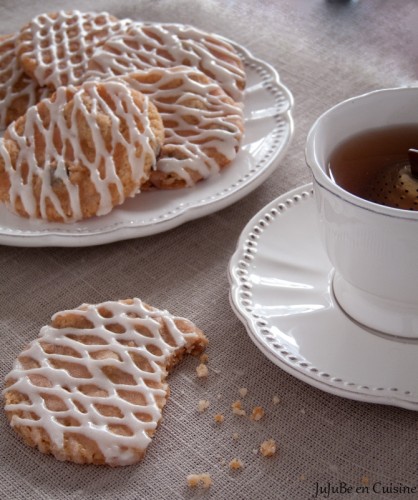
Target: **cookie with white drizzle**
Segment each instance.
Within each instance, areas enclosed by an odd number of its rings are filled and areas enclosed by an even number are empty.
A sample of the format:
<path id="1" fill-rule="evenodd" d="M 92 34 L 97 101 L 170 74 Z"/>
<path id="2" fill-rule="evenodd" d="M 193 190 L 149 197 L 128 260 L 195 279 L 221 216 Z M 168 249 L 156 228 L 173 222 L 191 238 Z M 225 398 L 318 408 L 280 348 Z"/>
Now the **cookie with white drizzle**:
<path id="1" fill-rule="evenodd" d="M 217 173 L 232 162 L 238 153 L 244 129 L 244 122 L 242 104 L 236 102 L 223 91 L 219 84 L 195 68 L 181 66 L 170 68 L 158 68 L 131 73 L 121 78 L 131 86 L 149 97 L 157 108 L 161 116 L 165 130 L 165 139 L 157 162 L 156 169 L 151 171 L 147 187 L 154 187 L 166 189 L 188 187 Z"/>
<path id="2" fill-rule="evenodd" d="M 221 37 L 214 34 L 210 34 L 193 27 L 173 24 L 141 23 L 133 23 L 127 30 L 111 37 L 103 44 L 95 50 L 89 62 L 86 78 L 96 78 L 122 75 L 137 70 L 143 70 L 154 67 L 170 67 L 182 65 L 195 67 L 220 84 L 224 91 L 236 101 L 242 101 L 246 78 L 242 60 L 232 45 Z"/>
<path id="3" fill-rule="evenodd" d="M 6 413 L 12 427 L 30 445 L 61 460 L 67 460 L 79 463 L 106 464 L 113 466 L 127 465 L 137 462 L 143 457 L 161 419 L 162 409 L 166 403 L 169 391 L 166 379 L 168 373 L 186 353 L 199 354 L 206 348 L 207 340 L 203 332 L 187 319 L 175 316 L 166 311 L 149 306 L 137 298 L 114 302 L 110 301 L 95 305 L 84 304 L 75 309 L 57 313 L 53 316 L 51 325 L 42 328 L 39 335 L 18 357 L 11 372 L 7 375 L 4 393 Z"/>
<path id="4" fill-rule="evenodd" d="M 10 210 L 22 216 L 60 222 L 70 222 L 108 213 L 115 206 L 136 195 L 148 177 L 164 138 L 164 131 L 160 115 L 148 98 L 122 82 L 89 82 L 80 87 L 60 87 L 50 99 L 45 99 L 29 109 L 27 113 L 9 126 L 0 142 L 0 201 L 4 201 Z"/>
<path id="5" fill-rule="evenodd" d="M 17 34 L 5 35 L 0 37 L 0 130 L 4 129 L 11 123 L 26 112 L 29 107 L 37 103 L 41 98 L 46 97 L 50 92 L 46 89 L 41 87 L 31 78 L 25 74 L 20 64 L 16 54 L 16 46 Z"/>
<path id="6" fill-rule="evenodd" d="M 55 89 L 62 85 L 77 84 L 82 82 L 89 60 L 96 48 L 111 36 L 119 32 L 125 32 L 131 20 L 120 20 L 106 12 L 81 12 L 76 10 L 40 14 L 21 28 L 17 42 L 17 53 L 24 71 L 41 86 L 46 86 Z"/>

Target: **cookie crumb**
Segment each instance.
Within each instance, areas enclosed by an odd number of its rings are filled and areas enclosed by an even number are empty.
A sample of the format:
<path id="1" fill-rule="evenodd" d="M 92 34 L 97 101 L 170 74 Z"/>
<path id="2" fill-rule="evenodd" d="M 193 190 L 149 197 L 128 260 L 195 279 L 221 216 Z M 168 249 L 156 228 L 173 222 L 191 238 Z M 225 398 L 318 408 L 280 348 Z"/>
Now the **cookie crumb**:
<path id="1" fill-rule="evenodd" d="M 361 480 L 361 484 L 364 486 L 368 486 L 369 484 L 369 477 L 365 475 L 363 476 L 362 476 Z"/>
<path id="2" fill-rule="evenodd" d="M 270 439 L 265 441 L 260 445 L 260 451 L 263 456 L 268 457 L 273 456 L 276 452 L 276 444 L 274 440 Z"/>
<path id="3" fill-rule="evenodd" d="M 207 366 L 203 363 L 201 363 L 197 366 L 196 371 L 198 379 L 199 378 L 206 378 L 208 375 L 208 370 Z"/>
<path id="4" fill-rule="evenodd" d="M 256 455 L 258 454 L 258 450 L 257 449 L 253 449 L 252 452 L 255 456 Z"/>
<path id="5" fill-rule="evenodd" d="M 224 415 L 223 415 L 219 413 L 218 413 L 214 415 L 214 419 L 216 423 L 222 423 L 224 420 Z"/>
<path id="6" fill-rule="evenodd" d="M 257 421 L 261 419 L 265 414 L 264 410 L 262 407 L 258 406 L 253 408 L 252 413 L 250 418 L 255 421 Z"/>
<path id="7" fill-rule="evenodd" d="M 207 354 L 205 353 L 203 353 L 200 357 L 199 359 L 202 364 L 204 364 L 208 363 L 209 358 Z"/>
<path id="8" fill-rule="evenodd" d="M 301 474 L 299 477 L 300 482 L 301 481 L 305 481 L 306 480 L 306 476 L 305 474 Z"/>
<path id="9" fill-rule="evenodd" d="M 231 460 L 229 464 L 229 468 L 232 470 L 237 470 L 243 468 L 243 464 L 241 460 L 237 458 L 235 458 Z"/>
<path id="10" fill-rule="evenodd" d="M 210 404 L 208 400 L 199 400 L 198 407 L 198 411 L 201 413 L 205 411 L 206 411 Z"/>
<path id="11" fill-rule="evenodd" d="M 281 401 L 279 396 L 275 395 L 274 395 L 272 399 L 273 404 L 275 404 L 275 405 L 279 403 L 281 402 L 279 401 Z"/>
<path id="12" fill-rule="evenodd" d="M 245 397 L 247 395 L 248 391 L 248 389 L 244 387 L 243 387 L 238 390 L 240 391 L 238 391 L 241 397 Z"/>
<path id="13" fill-rule="evenodd" d="M 240 437 L 240 435 L 236 432 L 235 431 L 232 435 L 232 439 L 234 440 L 238 440 Z"/>
<path id="14" fill-rule="evenodd" d="M 245 416 L 246 414 L 245 410 L 242 408 L 242 404 L 240 400 L 238 400 L 231 404 L 232 411 L 234 414 L 242 416 Z"/>
<path id="15" fill-rule="evenodd" d="M 188 486 L 193 488 L 196 487 L 201 486 L 205 489 L 207 489 L 212 485 L 212 481 L 211 476 L 207 473 L 204 473 L 200 474 L 191 474 L 187 476 L 187 480 Z"/>

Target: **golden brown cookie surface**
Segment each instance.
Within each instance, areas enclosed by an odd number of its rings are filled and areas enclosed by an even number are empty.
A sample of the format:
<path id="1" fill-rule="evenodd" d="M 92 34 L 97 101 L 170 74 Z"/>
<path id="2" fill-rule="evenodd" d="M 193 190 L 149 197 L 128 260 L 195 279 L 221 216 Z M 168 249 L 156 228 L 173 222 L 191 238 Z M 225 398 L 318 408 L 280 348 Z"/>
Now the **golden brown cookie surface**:
<path id="1" fill-rule="evenodd" d="M 42 97 L 46 97 L 48 92 L 46 89 L 42 89 L 38 84 L 25 74 L 18 60 L 16 52 L 16 45 L 17 35 L 5 35 L 0 37 L 0 130 L 5 128 L 12 122 L 25 113 L 28 108 L 38 102 Z"/>
<path id="2" fill-rule="evenodd" d="M 169 68 L 158 68 L 135 72 L 121 78 L 134 88 L 148 96 L 156 106 L 161 115 L 165 129 L 165 139 L 157 164 L 157 169 L 150 172 L 150 184 L 156 187 L 168 189 L 189 186 L 218 172 L 233 161 L 239 149 L 244 127 L 242 105 L 236 102 L 223 91 L 219 84 L 197 69 L 184 66 Z"/>
<path id="3" fill-rule="evenodd" d="M 116 33 L 120 30 L 125 31 L 128 21 L 121 21 L 106 12 L 97 13 L 74 10 L 41 14 L 33 19 L 21 29 L 17 42 L 17 52 L 24 71 L 42 86 L 46 86 L 55 89 L 62 85 L 79 84 L 87 68 L 88 61 L 96 47 L 102 43 L 110 36 Z"/>
<path id="4" fill-rule="evenodd" d="M 53 96 L 30 108 L 25 115 L 9 126 L 0 142 L 0 200 L 5 202 L 12 211 L 23 216 L 53 221 L 69 222 L 107 213 L 116 205 L 135 195 L 146 180 L 163 140 L 163 128 L 160 116 L 154 105 L 143 95 L 120 82 L 95 83 L 91 82 L 79 87 L 60 87 Z"/>
<path id="5" fill-rule="evenodd" d="M 174 316 L 164 310 L 153 308 L 136 298 L 115 302 L 106 302 L 96 305 L 83 305 L 76 309 L 58 313 L 53 316 L 51 325 L 42 328 L 38 339 L 34 340 L 18 357 L 12 370 L 6 378 L 5 408 L 12 427 L 30 445 L 61 460 L 68 460 L 79 463 L 109 464 L 113 466 L 133 464 L 142 458 L 161 418 L 161 411 L 168 397 L 167 373 L 186 353 L 199 354 L 206 346 L 207 340 L 203 333 L 188 320 Z"/>
<path id="6" fill-rule="evenodd" d="M 196 28 L 174 24 L 138 23 L 133 23 L 126 31 L 112 36 L 100 47 L 95 51 L 89 63 L 90 76 L 106 77 L 125 74 L 132 71 L 148 69 L 154 67 L 163 67 L 168 68 L 180 65 L 195 67 L 220 84 L 224 91 L 236 101 L 242 101 L 245 84 L 245 73 L 241 59 L 233 47 L 221 37 L 207 33 Z"/>

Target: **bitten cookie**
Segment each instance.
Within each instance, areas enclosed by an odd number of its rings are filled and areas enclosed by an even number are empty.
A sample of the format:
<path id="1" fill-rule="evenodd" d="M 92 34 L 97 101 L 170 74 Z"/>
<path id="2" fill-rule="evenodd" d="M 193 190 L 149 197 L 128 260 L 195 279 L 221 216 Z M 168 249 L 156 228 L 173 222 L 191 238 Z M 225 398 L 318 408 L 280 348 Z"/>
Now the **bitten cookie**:
<path id="1" fill-rule="evenodd" d="M 52 221 L 69 222 L 107 213 L 116 205 L 121 204 L 128 197 L 134 196 L 148 177 L 164 138 L 163 126 L 160 115 L 153 104 L 145 96 L 121 82 L 109 82 L 103 83 L 89 82 L 80 87 L 60 87 L 53 96 L 30 108 L 25 115 L 9 126 L 0 142 L 0 201 L 4 201 L 11 210 L 19 215 Z"/>
<path id="2" fill-rule="evenodd" d="M 217 83 L 195 68 L 181 66 L 170 68 L 158 68 L 140 72 L 131 73 L 121 78 L 135 89 L 149 96 L 161 115 L 165 130 L 165 140 L 157 164 L 156 170 L 151 170 L 149 182 L 152 186 L 165 189 L 192 186 L 197 182 L 212 175 L 229 164 L 235 157 L 239 149 L 244 127 L 242 106 L 227 95 Z"/>
<path id="3" fill-rule="evenodd" d="M 87 68 L 87 63 L 96 47 L 103 43 L 108 37 L 120 31 L 125 31 L 130 20 L 119 20 L 106 12 L 97 13 L 91 12 L 83 13 L 77 10 L 41 14 L 21 28 L 17 42 L 17 50 L 20 62 L 25 72 L 42 86 L 46 86 L 55 89 L 62 85 L 76 84 L 80 83 Z"/>
<path id="4" fill-rule="evenodd" d="M 143 457 L 160 420 L 162 409 L 166 403 L 169 390 L 166 380 L 167 373 L 186 353 L 199 354 L 208 345 L 205 335 L 187 319 L 174 316 L 165 311 L 151 307 L 136 298 L 115 302 L 106 302 L 96 305 L 83 305 L 76 309 L 57 313 L 53 316 L 51 325 L 42 328 L 38 339 L 34 340 L 18 357 L 11 372 L 6 376 L 5 409 L 12 428 L 30 445 L 61 460 L 67 460 L 79 463 L 108 464 L 112 466 L 127 465 L 137 462 Z"/>
<path id="5" fill-rule="evenodd" d="M 17 58 L 16 51 L 16 45 L 17 35 L 6 35 L 0 37 L 0 130 L 5 128 L 16 119 L 25 113 L 28 108 L 38 102 L 41 98 L 46 97 L 49 93 L 47 89 L 40 88 L 38 84 L 25 74 Z"/>
<path id="6" fill-rule="evenodd" d="M 224 91 L 236 101 L 242 101 L 245 84 L 245 73 L 241 59 L 231 44 L 217 35 L 206 33 L 190 26 L 183 26 L 172 24 L 161 24 L 133 23 L 127 30 L 111 37 L 95 51 L 89 63 L 89 70 L 87 74 L 88 78 L 121 75 L 137 70 L 143 70 L 152 67 L 171 67 L 181 65 L 195 67 L 220 84 Z"/>

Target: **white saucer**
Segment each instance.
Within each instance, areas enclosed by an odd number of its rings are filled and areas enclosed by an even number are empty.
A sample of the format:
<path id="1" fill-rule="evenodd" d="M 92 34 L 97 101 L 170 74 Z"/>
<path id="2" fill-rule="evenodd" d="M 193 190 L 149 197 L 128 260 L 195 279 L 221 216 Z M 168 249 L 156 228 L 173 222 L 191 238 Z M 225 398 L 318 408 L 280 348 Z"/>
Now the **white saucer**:
<path id="1" fill-rule="evenodd" d="M 331 287 L 332 267 L 322 246 L 317 227 L 315 202 L 311 184 L 296 189 L 274 200 L 251 219 L 242 233 L 230 262 L 229 271 L 231 305 L 256 345 L 267 357 L 284 370 L 305 382 L 329 393 L 356 400 L 393 405 L 418 411 L 418 342 L 398 339 L 369 330 L 350 319 L 336 303 Z"/>

